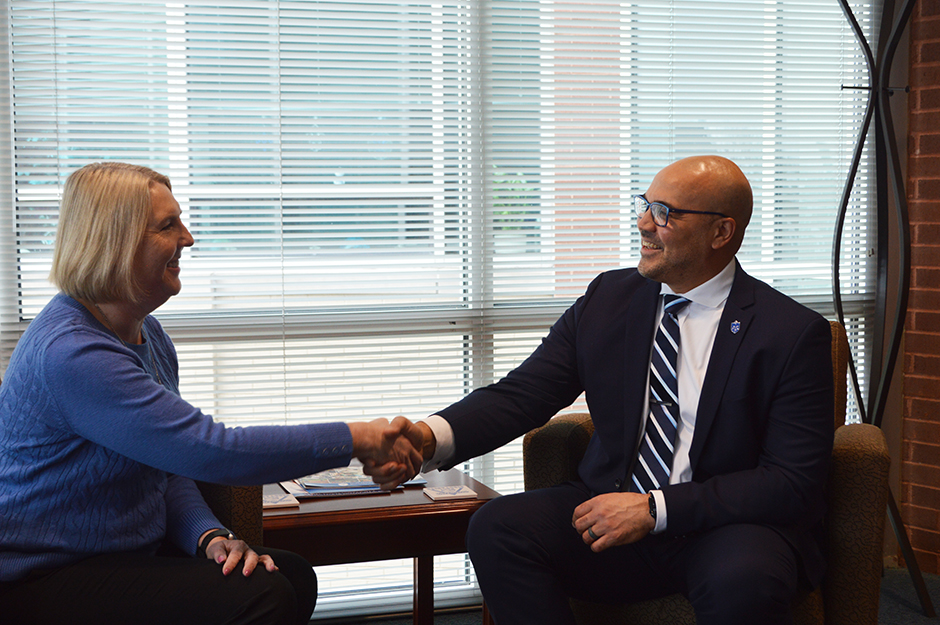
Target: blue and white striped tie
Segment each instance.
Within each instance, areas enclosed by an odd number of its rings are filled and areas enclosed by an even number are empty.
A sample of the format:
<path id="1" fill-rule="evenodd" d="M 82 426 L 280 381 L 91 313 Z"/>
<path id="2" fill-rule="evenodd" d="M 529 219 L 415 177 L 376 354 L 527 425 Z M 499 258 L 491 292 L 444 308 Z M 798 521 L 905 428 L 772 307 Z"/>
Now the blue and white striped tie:
<path id="1" fill-rule="evenodd" d="M 638 458 L 633 474 L 633 487 L 637 492 L 644 493 L 668 484 L 672 463 L 679 411 L 677 376 L 677 356 L 680 343 L 680 338 L 676 315 L 690 301 L 680 296 L 667 294 L 664 298 L 664 312 L 661 323 L 656 335 L 652 352 L 650 378 L 650 412 L 646 423 L 644 437 L 640 444 Z"/>

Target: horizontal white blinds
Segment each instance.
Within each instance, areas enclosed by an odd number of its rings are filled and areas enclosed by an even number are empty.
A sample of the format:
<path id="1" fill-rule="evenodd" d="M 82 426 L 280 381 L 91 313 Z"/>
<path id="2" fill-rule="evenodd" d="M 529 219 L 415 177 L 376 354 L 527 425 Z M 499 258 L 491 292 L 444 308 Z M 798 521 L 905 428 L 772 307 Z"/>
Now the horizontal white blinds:
<path id="1" fill-rule="evenodd" d="M 858 90 L 841 89 L 867 82 L 857 47 L 838 7 L 811 2 L 596 2 L 504 2 L 432 4 L 330 2 L 136 3 L 11 1 L 18 220 L 24 318 L 30 318 L 52 293 L 45 280 L 60 185 L 72 170 L 92 160 L 120 159 L 149 165 L 170 175 L 197 242 L 184 261 L 185 291 L 161 312 L 294 312 L 338 309 L 455 308 L 570 301 L 599 269 L 634 263 L 638 244 L 628 196 L 644 191 L 655 171 L 677 158 L 694 153 L 719 152 L 737 160 L 755 185 L 756 211 L 741 258 L 746 267 L 794 296 L 828 300 L 831 235 L 841 187 L 863 108 Z M 851 230 L 845 253 L 864 257 L 871 244 L 866 225 Z"/>
<path id="2" fill-rule="evenodd" d="M 95 160 L 120 160 L 146 165 L 169 175 L 197 244 L 182 255 L 183 292 L 156 312 L 180 351 L 183 396 L 228 424 L 289 423 L 426 415 L 506 373 L 529 353 L 556 318 L 601 270 L 635 264 L 639 244 L 630 196 L 645 191 L 655 172 L 680 156 L 720 153 L 737 161 L 754 185 L 755 212 L 739 259 L 748 271 L 830 314 L 832 230 L 867 93 L 852 87 L 868 85 L 863 59 L 838 5 L 810 0 L 667 1 L 451 0 L 446 2 L 230 0 L 226 2 L 6 0 L 12 109 L 8 153 L 14 157 L 14 200 L 4 221 L 2 283 L 14 285 L 0 308 L 0 365 L 5 366 L 15 337 L 54 293 L 47 281 L 62 183 L 73 170 Z M 851 201 L 840 269 L 847 309 L 863 317 L 872 298 L 871 172 L 865 159 Z M 502 493 L 522 488 L 518 441 L 466 467 Z M 321 583 L 338 594 L 353 592 L 338 573 Z M 390 574 L 384 568 L 374 580 L 357 572 L 362 592 Z M 448 579 L 473 585 L 459 562 Z M 329 599 L 317 611 L 345 610 L 344 599 Z M 866 321 L 860 317 L 853 341 L 864 346 Z M 871 23 L 871 9 L 856 7 L 861 22 Z"/>

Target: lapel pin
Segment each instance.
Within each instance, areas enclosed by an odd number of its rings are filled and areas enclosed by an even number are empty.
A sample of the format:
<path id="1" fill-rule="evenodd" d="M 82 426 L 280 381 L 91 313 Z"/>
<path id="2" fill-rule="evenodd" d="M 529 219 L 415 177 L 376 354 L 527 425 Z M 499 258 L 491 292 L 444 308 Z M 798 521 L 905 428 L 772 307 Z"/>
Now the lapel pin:
<path id="1" fill-rule="evenodd" d="M 740 321 L 736 320 L 731 323 L 730 329 L 732 333 L 732 334 L 736 334 L 740 331 L 741 327 L 741 325 Z"/>

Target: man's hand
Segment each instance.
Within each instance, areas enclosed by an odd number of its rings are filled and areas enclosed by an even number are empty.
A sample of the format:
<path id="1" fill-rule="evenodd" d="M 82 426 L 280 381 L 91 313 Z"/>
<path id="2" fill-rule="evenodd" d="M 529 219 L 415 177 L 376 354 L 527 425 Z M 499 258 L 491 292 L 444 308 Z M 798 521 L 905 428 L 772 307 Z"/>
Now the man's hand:
<path id="1" fill-rule="evenodd" d="M 576 508 L 573 515 L 572 525 L 581 534 L 584 541 L 595 552 L 600 552 L 609 547 L 633 543 L 646 536 L 655 526 L 655 521 L 649 513 L 648 495 L 636 493 L 609 493 L 597 496 L 585 502 Z"/>
<path id="2" fill-rule="evenodd" d="M 362 461 L 365 474 L 370 476 L 385 490 L 392 490 L 402 483 L 414 477 L 420 470 L 423 460 L 415 444 L 421 445 L 422 437 L 416 426 L 407 419 L 399 416 L 390 423 L 384 419 L 379 419 L 366 423 L 348 423 L 353 439 L 353 455 Z"/>
<path id="3" fill-rule="evenodd" d="M 222 573 L 227 576 L 237 567 L 240 562 L 244 562 L 241 573 L 246 577 L 252 574 L 259 563 L 269 572 L 273 572 L 279 570 L 269 555 L 259 555 L 242 540 L 228 540 L 223 537 L 216 537 L 211 541 L 206 549 L 206 557 L 222 565 Z"/>

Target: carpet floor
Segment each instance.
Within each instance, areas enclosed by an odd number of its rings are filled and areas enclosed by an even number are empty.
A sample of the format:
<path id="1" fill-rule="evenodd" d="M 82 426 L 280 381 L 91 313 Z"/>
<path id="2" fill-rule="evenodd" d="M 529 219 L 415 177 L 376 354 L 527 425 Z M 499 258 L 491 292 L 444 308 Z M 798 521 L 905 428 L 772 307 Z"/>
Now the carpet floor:
<path id="1" fill-rule="evenodd" d="M 925 617 L 911 579 L 906 569 L 895 568 L 885 570 L 882 582 L 878 625 L 940 625 L 940 619 Z M 435 625 L 479 625 L 481 621 L 481 609 L 466 610 L 442 611 L 435 615 Z M 324 625 L 334 625 L 360 623 L 370 625 L 412 625 L 412 620 L 410 614 L 354 620 L 332 621 L 319 621 Z M 940 575 L 925 574 L 924 579 L 935 610 L 940 610 Z"/>

